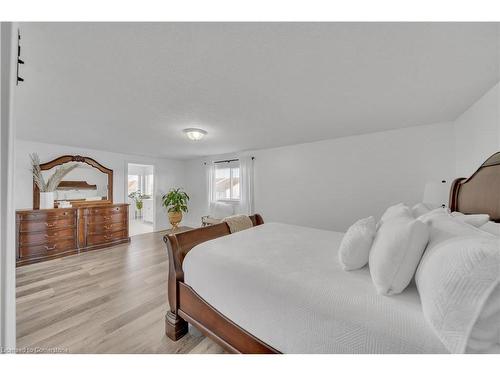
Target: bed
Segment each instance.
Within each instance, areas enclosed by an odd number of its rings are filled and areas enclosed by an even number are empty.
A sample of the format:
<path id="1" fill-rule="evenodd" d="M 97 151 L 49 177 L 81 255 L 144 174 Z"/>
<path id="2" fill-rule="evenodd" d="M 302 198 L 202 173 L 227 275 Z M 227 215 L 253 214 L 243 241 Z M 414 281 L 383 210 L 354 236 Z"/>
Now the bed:
<path id="1" fill-rule="evenodd" d="M 169 258 L 168 294 L 170 309 L 166 316 L 166 335 L 173 340 L 177 340 L 187 333 L 189 322 L 230 352 L 237 353 L 447 353 L 446 349 L 425 321 L 415 285 L 411 285 L 401 294 L 389 297 L 376 294 L 367 268 L 351 272 L 342 271 L 336 257 L 342 233 L 276 223 L 264 223 L 261 215 L 253 215 L 251 219 L 254 226 L 248 230 L 231 234 L 226 223 L 165 236 Z M 450 209 L 465 213 L 488 213 L 493 221 L 500 222 L 500 152 L 490 157 L 471 177 L 454 180 L 450 193 Z"/>

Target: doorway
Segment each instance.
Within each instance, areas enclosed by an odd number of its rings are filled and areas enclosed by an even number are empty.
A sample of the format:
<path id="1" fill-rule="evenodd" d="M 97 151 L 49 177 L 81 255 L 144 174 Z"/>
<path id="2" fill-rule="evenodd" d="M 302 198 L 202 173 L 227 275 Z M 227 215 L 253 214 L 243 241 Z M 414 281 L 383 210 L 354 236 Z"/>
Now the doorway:
<path id="1" fill-rule="evenodd" d="M 127 200 L 129 204 L 129 235 L 131 236 L 153 232 L 155 224 L 154 169 L 153 165 L 131 163 L 127 163 Z"/>

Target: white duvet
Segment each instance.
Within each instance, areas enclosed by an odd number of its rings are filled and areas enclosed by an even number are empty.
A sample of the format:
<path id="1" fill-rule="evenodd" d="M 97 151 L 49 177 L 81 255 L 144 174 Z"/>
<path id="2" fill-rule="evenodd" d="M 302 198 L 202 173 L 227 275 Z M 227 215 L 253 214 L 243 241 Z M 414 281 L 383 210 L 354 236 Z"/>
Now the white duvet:
<path id="1" fill-rule="evenodd" d="M 288 353 L 443 353 L 447 351 L 424 318 L 418 294 L 413 284 L 401 294 L 394 296 L 383 296 L 376 293 L 368 268 L 345 273 L 340 267 L 337 252 L 344 233 L 334 232 L 276 223 L 269 223 L 200 244 L 188 252 L 183 265 L 185 282 L 210 304 L 239 326 L 281 352 Z"/>

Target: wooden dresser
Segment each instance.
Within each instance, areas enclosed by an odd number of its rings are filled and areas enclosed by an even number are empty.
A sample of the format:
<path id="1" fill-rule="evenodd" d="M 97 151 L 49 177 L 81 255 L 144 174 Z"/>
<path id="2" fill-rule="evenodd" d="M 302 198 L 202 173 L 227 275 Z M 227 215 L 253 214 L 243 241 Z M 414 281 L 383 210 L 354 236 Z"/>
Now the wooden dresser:
<path id="1" fill-rule="evenodd" d="M 41 210 L 17 210 L 16 215 L 17 266 L 33 263 L 95 249 L 103 248 L 130 241 L 128 227 L 128 204 L 100 204 L 78 207 Z"/>

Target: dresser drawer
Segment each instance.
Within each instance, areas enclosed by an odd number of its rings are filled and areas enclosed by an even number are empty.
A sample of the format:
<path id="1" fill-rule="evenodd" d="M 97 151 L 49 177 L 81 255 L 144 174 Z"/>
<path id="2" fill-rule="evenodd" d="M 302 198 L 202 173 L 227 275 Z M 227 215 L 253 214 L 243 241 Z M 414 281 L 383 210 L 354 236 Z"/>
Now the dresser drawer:
<path id="1" fill-rule="evenodd" d="M 19 230 L 22 234 L 22 232 L 31 232 L 46 231 L 52 229 L 58 229 L 71 228 L 75 227 L 75 219 L 70 217 L 70 218 L 61 219 L 57 220 L 43 221 L 19 221 Z"/>
<path id="2" fill-rule="evenodd" d="M 30 212 L 19 214 L 19 218 L 21 222 L 24 221 L 49 221 L 62 220 L 73 219 L 75 216 L 75 209 L 55 209 L 53 210 L 34 210 Z"/>
<path id="3" fill-rule="evenodd" d="M 90 233 L 87 237 L 87 246 L 91 246 L 105 243 L 127 238 L 128 234 L 126 230 L 122 230 L 116 232 L 100 234 L 96 234 L 92 235 Z"/>
<path id="4" fill-rule="evenodd" d="M 76 249 L 76 244 L 75 239 L 63 239 L 65 240 L 51 241 L 45 244 L 20 246 L 19 249 L 19 255 L 21 259 L 24 259 L 33 257 L 48 256 L 53 255 L 67 251 L 71 250 Z"/>
<path id="5" fill-rule="evenodd" d="M 87 234 L 89 235 L 100 234 L 107 234 L 118 231 L 127 229 L 127 221 L 117 221 L 119 222 L 99 223 L 89 223 L 87 227 Z"/>
<path id="6" fill-rule="evenodd" d="M 96 215 L 100 215 L 107 216 L 114 215 L 118 213 L 126 213 L 127 211 L 127 206 L 118 206 L 114 207 L 97 207 L 89 208 L 88 211 L 88 215 L 94 216 Z"/>
<path id="7" fill-rule="evenodd" d="M 47 244 L 52 242 L 66 239 L 70 239 L 74 240 L 76 238 L 75 229 L 73 228 L 67 228 L 65 229 L 55 229 L 38 232 L 23 232 L 19 234 L 19 245 L 22 246 L 26 245 L 43 244 Z"/>
<path id="8" fill-rule="evenodd" d="M 97 216 L 88 216 L 87 219 L 87 223 L 90 224 L 106 224 L 120 222 L 124 221 L 127 219 L 126 214 L 122 212 L 122 213 L 113 214 L 109 215 Z"/>

